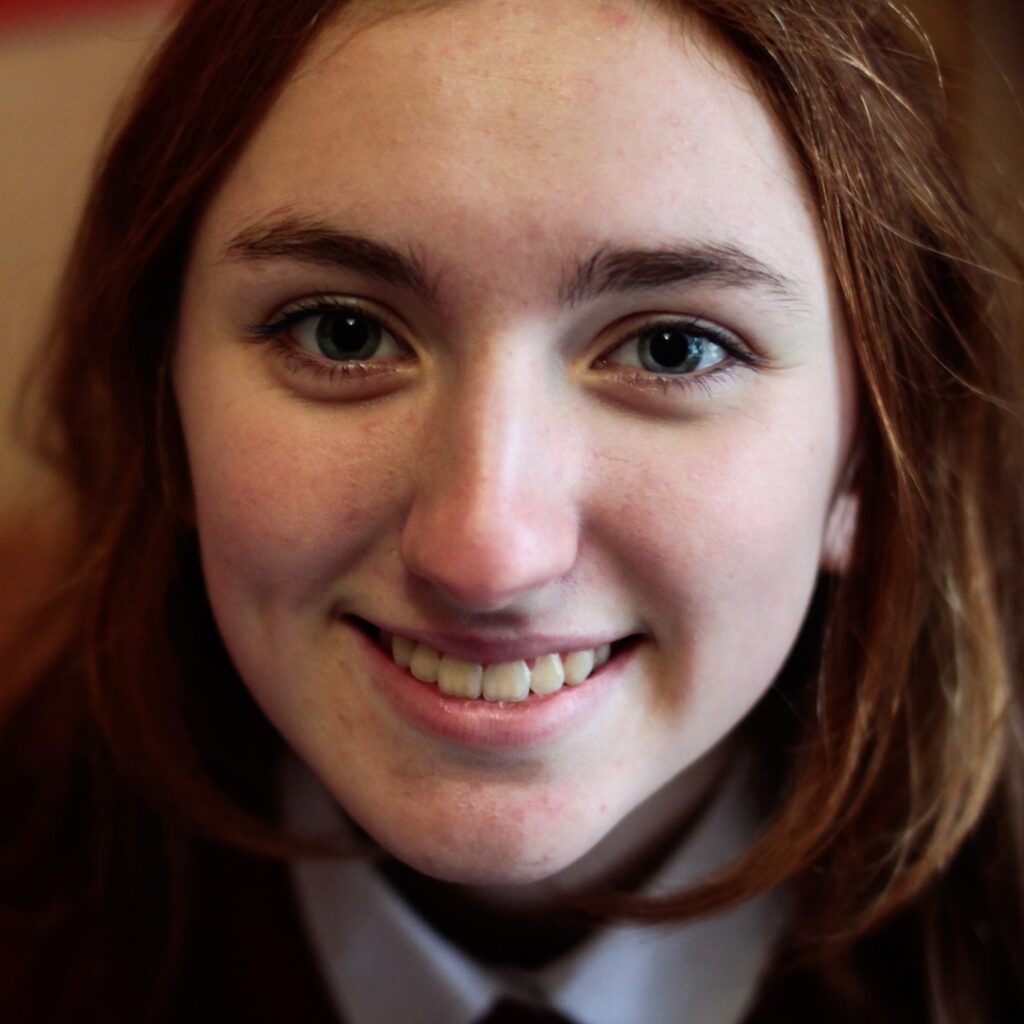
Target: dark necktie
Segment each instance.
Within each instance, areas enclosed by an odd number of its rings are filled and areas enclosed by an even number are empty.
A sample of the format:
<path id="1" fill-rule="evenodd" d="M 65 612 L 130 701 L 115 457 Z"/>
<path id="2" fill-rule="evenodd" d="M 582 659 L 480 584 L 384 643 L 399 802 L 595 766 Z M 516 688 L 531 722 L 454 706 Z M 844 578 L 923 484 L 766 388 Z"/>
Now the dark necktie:
<path id="1" fill-rule="evenodd" d="M 537 1008 L 504 996 L 488 1013 L 476 1023 L 479 1024 L 575 1024 L 571 1020 L 558 1012 L 547 1008 Z"/>

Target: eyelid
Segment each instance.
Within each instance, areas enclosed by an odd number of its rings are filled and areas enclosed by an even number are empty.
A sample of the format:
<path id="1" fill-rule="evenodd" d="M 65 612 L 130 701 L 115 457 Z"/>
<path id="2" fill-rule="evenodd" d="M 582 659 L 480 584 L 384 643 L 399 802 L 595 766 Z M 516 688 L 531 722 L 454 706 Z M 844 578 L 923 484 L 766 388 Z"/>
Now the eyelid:
<path id="1" fill-rule="evenodd" d="M 288 386 L 305 397 L 329 402 L 366 400 L 388 395 L 409 380 L 409 372 L 415 365 L 413 346 L 406 339 L 408 334 L 397 318 L 374 302 L 344 294 L 320 293 L 305 296 L 280 305 L 266 319 L 243 328 L 250 342 L 258 345 L 267 353 L 271 367 L 284 374 Z M 309 349 L 296 333 L 320 316 L 347 309 L 376 322 L 398 350 L 381 358 L 374 355 L 360 359 L 334 359 Z"/>
<path id="2" fill-rule="evenodd" d="M 706 336 L 708 340 L 722 348 L 728 356 L 743 364 L 754 366 L 764 365 L 765 360 L 759 355 L 735 332 L 710 319 L 698 315 L 662 313 L 649 315 L 640 322 L 621 332 L 616 330 L 617 337 L 613 342 L 605 344 L 594 365 L 614 365 L 607 362 L 609 356 L 624 345 L 638 340 L 646 333 L 660 327 L 684 327 Z"/>
<path id="3" fill-rule="evenodd" d="M 286 333 L 288 329 L 306 319 L 311 319 L 320 314 L 348 309 L 354 309 L 378 321 L 395 339 L 398 344 L 411 351 L 412 347 L 407 340 L 409 333 L 393 314 L 381 308 L 377 303 L 355 296 L 324 293 L 315 293 L 308 296 L 291 301 L 281 306 L 268 317 L 246 327 L 246 332 L 257 339 L 277 338 Z"/>

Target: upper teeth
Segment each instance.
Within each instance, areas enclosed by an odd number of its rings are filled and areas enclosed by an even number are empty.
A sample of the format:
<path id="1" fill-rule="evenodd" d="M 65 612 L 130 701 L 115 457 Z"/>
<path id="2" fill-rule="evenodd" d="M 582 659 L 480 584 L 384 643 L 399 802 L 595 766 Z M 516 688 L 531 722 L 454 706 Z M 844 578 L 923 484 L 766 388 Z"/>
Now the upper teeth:
<path id="1" fill-rule="evenodd" d="M 610 644 L 604 644 L 594 649 L 575 651 L 562 657 L 559 653 L 545 654 L 535 659 L 532 667 L 524 660 L 484 665 L 441 653 L 429 645 L 393 634 L 390 639 L 391 654 L 395 663 L 423 682 L 436 683 L 441 691 L 447 695 L 468 698 L 482 697 L 489 701 L 522 701 L 532 692 L 543 695 L 557 692 L 563 684 L 578 685 L 584 682 L 594 670 L 607 662 L 610 656 Z"/>

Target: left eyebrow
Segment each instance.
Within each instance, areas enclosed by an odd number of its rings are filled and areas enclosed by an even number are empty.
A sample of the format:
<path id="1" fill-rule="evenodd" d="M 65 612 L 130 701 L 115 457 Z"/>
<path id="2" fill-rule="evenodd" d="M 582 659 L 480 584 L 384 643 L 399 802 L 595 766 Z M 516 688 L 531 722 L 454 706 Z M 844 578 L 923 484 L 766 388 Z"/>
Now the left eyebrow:
<path id="1" fill-rule="evenodd" d="M 233 236 L 225 248 L 230 257 L 246 261 L 284 259 L 346 269 L 372 277 L 384 283 L 412 292 L 429 304 L 436 301 L 436 286 L 432 283 L 422 262 L 414 253 L 404 254 L 394 247 L 361 235 L 340 231 L 316 219 L 286 216 L 256 223 Z"/>
<path id="2" fill-rule="evenodd" d="M 602 247 L 585 260 L 579 262 L 574 273 L 561 288 L 561 300 L 564 304 L 575 305 L 606 293 L 637 291 L 691 282 L 705 282 L 725 287 L 768 289 L 786 301 L 803 301 L 803 295 L 796 283 L 749 252 L 730 244 L 686 244 L 678 246 L 621 249 Z"/>

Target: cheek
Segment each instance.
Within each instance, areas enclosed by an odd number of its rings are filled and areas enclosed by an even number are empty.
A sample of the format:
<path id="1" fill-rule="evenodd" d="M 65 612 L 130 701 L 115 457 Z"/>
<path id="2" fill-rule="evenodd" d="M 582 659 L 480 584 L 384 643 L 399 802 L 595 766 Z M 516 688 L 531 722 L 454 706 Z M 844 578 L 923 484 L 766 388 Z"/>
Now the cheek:
<path id="1" fill-rule="evenodd" d="M 301 604 L 370 553 L 375 541 L 402 508 L 403 479 L 401 455 L 395 449 L 410 432 L 407 425 L 339 417 L 334 409 L 281 400 L 279 395 L 260 396 L 258 390 L 243 402 L 202 403 L 185 409 L 186 435 L 203 560 L 211 590 L 244 589 L 248 600 Z"/>
<path id="2" fill-rule="evenodd" d="M 631 552 L 647 577 L 661 578 L 668 592 L 675 592 L 674 583 L 696 575 L 715 592 L 720 586 L 727 589 L 744 580 L 751 582 L 764 573 L 786 576 L 796 554 L 800 568 L 817 564 L 832 487 L 832 457 L 808 445 L 782 446 L 767 438 L 734 445 L 712 445 L 712 454 L 704 458 L 696 448 L 681 455 L 677 447 L 661 459 L 655 447 L 646 458 L 633 460 L 628 479 L 622 477 L 606 491 L 617 494 L 607 517 L 623 536 L 622 551 Z"/>
<path id="3" fill-rule="evenodd" d="M 755 691 L 770 684 L 800 629 L 818 575 L 824 527 L 834 484 L 837 447 L 832 442 L 807 442 L 805 430 L 777 429 L 700 429 L 666 444 L 649 444 L 624 476 L 625 460 L 618 460 L 617 483 L 609 483 L 605 493 L 617 496 L 604 504 L 603 529 L 619 537 L 611 547 L 620 553 L 619 574 L 636 581 L 635 590 L 653 635 L 662 638 L 677 670 L 673 678 L 693 680 L 708 688 L 740 686 Z"/>

